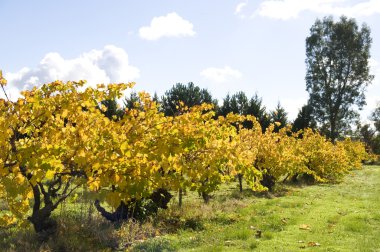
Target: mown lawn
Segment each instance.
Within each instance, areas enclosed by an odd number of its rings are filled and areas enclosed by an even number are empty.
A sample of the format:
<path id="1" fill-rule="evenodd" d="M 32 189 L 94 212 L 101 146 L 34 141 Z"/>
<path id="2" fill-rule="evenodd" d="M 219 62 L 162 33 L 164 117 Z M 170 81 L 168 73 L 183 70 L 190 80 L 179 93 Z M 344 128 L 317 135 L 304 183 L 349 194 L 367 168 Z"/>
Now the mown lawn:
<path id="1" fill-rule="evenodd" d="M 279 185 L 273 194 L 255 194 L 247 188 L 240 194 L 236 183 L 223 186 L 214 196 L 208 205 L 205 205 L 196 193 L 188 192 L 184 199 L 184 206 L 178 209 L 176 197 L 172 200 L 172 204 L 168 210 L 160 211 L 157 216 L 142 224 L 130 222 L 115 226 L 102 219 L 94 210 L 92 205 L 93 199 L 87 199 L 83 201 L 69 200 L 54 213 L 59 223 L 59 232 L 47 242 L 40 243 L 30 226 L 0 229 L 0 251 L 169 251 L 268 251 L 272 252 L 283 251 L 380 251 L 380 166 L 367 166 L 360 170 L 348 174 L 340 184 L 304 185 Z"/>
<path id="2" fill-rule="evenodd" d="M 235 188 L 230 188 L 230 194 L 218 195 L 210 206 L 205 206 L 196 201 L 188 202 L 184 209 L 189 211 L 188 215 L 193 215 L 193 224 L 195 231 L 190 228 L 180 230 L 174 234 L 148 240 L 134 247 L 134 252 L 143 250 L 150 251 L 182 251 L 283 251 L 380 251 L 380 166 L 368 166 L 347 176 L 341 184 L 318 185 L 297 187 L 293 186 L 287 186 L 279 190 L 285 195 L 271 198 L 248 196 L 250 192 L 246 192 L 240 197 Z"/>

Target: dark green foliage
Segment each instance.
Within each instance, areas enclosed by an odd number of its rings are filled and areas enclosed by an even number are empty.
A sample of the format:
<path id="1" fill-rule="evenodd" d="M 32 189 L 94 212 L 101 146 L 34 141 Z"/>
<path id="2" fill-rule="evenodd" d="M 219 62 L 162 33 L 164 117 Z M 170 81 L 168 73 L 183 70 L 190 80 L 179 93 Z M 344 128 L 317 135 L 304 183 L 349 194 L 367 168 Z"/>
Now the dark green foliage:
<path id="1" fill-rule="evenodd" d="M 232 112 L 236 114 L 245 115 L 250 115 L 255 116 L 264 131 L 269 126 L 270 122 L 269 116 L 266 112 L 266 108 L 262 104 L 262 100 L 256 93 L 249 101 L 244 92 L 241 91 L 231 96 L 227 95 L 223 100 L 223 103 L 218 112 L 219 115 L 226 116 L 227 114 Z M 252 122 L 247 121 L 242 124 L 246 128 L 252 128 Z"/>
<path id="2" fill-rule="evenodd" d="M 378 132 L 380 133 L 380 103 L 378 103 L 377 107 L 373 112 L 371 116 L 371 118 L 374 122 L 375 127 Z"/>
<path id="3" fill-rule="evenodd" d="M 220 107 L 218 111 L 218 115 L 226 116 L 227 114 L 232 113 L 242 115 L 247 115 L 248 101 L 247 97 L 244 92 L 241 91 L 231 96 L 229 94 L 223 99 L 223 103 L 221 107 Z M 246 121 L 243 125 L 244 127 L 248 127 L 247 123 Z"/>
<path id="4" fill-rule="evenodd" d="M 248 105 L 248 101 L 247 97 L 244 92 L 241 91 L 231 96 L 228 94 L 224 100 L 223 98 L 223 103 L 219 110 L 219 114 L 225 116 L 231 112 L 236 114 L 245 115 L 247 114 Z"/>
<path id="5" fill-rule="evenodd" d="M 155 92 L 152 98 L 153 101 L 157 103 L 160 103 L 159 97 L 158 96 L 156 92 Z"/>
<path id="6" fill-rule="evenodd" d="M 126 108 L 131 109 L 136 108 L 136 106 L 140 101 L 140 99 L 137 93 L 135 92 L 131 92 L 130 96 L 129 97 L 125 97 L 124 101 L 123 101 L 125 109 Z"/>
<path id="7" fill-rule="evenodd" d="M 300 109 L 296 119 L 294 121 L 292 127 L 293 132 L 296 132 L 303 129 L 310 128 L 315 129 L 316 127 L 316 123 L 313 117 L 312 116 L 312 107 L 308 104 L 306 104 Z"/>
<path id="8" fill-rule="evenodd" d="M 368 60 L 370 56 L 370 48 L 372 40 L 370 36 L 370 30 L 365 24 L 359 29 L 355 19 L 349 19 L 343 16 L 338 22 L 334 22 L 333 17 L 327 17 L 322 20 L 317 19 L 315 23 L 310 30 L 310 35 L 306 40 L 306 64 L 307 68 L 306 77 L 306 88 L 310 96 L 309 100 L 313 110 L 313 116 L 321 125 L 322 129 L 331 140 L 335 141 L 348 126 L 353 119 L 358 117 L 351 105 L 355 105 L 360 109 L 365 103 L 365 97 L 364 93 L 366 86 L 370 84 L 373 78 L 369 73 L 369 67 Z"/>
<path id="9" fill-rule="evenodd" d="M 218 115 L 225 116 L 229 113 L 232 112 L 231 101 L 231 97 L 228 93 L 227 96 L 223 99 L 223 103 L 222 106 L 219 107 L 218 111 Z"/>
<path id="10" fill-rule="evenodd" d="M 247 112 L 248 115 L 252 115 L 256 117 L 262 127 L 263 133 L 269 125 L 270 124 L 270 120 L 269 116 L 266 111 L 266 107 L 262 105 L 262 98 L 260 98 L 256 93 L 249 101 L 248 103 Z"/>
<path id="11" fill-rule="evenodd" d="M 276 107 L 270 114 L 270 119 L 272 123 L 278 122 L 281 125 L 275 125 L 274 131 L 277 132 L 288 124 L 287 113 L 280 103 L 278 103 Z"/>
<path id="12" fill-rule="evenodd" d="M 125 112 L 121 109 L 119 107 L 116 100 L 114 99 L 112 100 L 105 100 L 101 102 L 101 106 L 102 105 L 106 107 L 106 111 L 102 111 L 102 112 L 105 116 L 111 120 L 118 120 L 123 117 L 124 113 Z"/>
<path id="13" fill-rule="evenodd" d="M 380 155 L 380 134 L 377 134 L 375 138 L 373 140 L 372 145 L 372 149 L 373 153 L 374 153 L 378 155 Z"/>
<path id="14" fill-rule="evenodd" d="M 365 125 L 359 127 L 360 140 L 365 143 L 366 147 L 366 150 L 371 153 L 380 154 L 380 134 L 376 134 L 376 131 L 372 129 L 370 125 L 369 124 L 365 124 Z"/>
<path id="15" fill-rule="evenodd" d="M 372 148 L 372 142 L 375 135 L 375 131 L 371 129 L 370 125 L 368 124 L 364 124 L 360 129 L 360 134 L 361 140 L 365 143 L 367 150 L 371 150 Z"/>
<path id="16" fill-rule="evenodd" d="M 201 89 L 200 87 L 196 86 L 191 81 L 186 85 L 178 83 L 171 88 L 170 90 L 166 91 L 164 95 L 161 100 L 162 109 L 166 116 L 171 116 L 175 115 L 179 112 L 178 107 L 181 100 L 185 106 L 190 107 L 197 105 L 201 105 L 203 103 L 207 103 L 217 105 L 217 101 L 212 98 L 212 96 L 207 89 Z"/>

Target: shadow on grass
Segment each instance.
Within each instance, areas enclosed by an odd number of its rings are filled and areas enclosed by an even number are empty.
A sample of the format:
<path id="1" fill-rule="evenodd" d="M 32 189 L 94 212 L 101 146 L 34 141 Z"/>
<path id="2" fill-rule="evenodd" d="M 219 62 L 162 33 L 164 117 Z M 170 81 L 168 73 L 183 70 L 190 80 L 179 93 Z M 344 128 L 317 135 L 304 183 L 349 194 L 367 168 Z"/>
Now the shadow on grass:
<path id="1" fill-rule="evenodd" d="M 123 251 L 137 242 L 152 238 L 161 234 L 159 229 L 154 226 L 154 221 L 151 219 L 144 223 L 137 222 L 132 220 L 117 224 L 113 224 L 106 220 L 96 213 L 83 216 L 74 211 L 68 211 L 63 214 L 55 217 L 58 223 L 57 233 L 49 237 L 47 241 L 43 242 L 39 241 L 38 236 L 30 225 L 27 225 L 22 227 L 0 228 L 0 251 L 5 252 L 22 251 L 20 252 L 49 251 Z M 182 224 L 191 228 L 199 228 L 201 225 L 194 220 L 188 220 Z"/>
<path id="2" fill-rule="evenodd" d="M 58 219 L 58 230 L 56 234 L 50 236 L 48 240 L 44 242 L 40 241 L 39 236 L 35 232 L 31 226 L 23 227 L 13 227 L 0 229 L 0 245 L 1 251 L 23 251 L 27 252 L 40 251 L 95 251 L 111 249 L 116 249 L 118 246 L 118 237 L 113 226 L 101 220 L 95 219 L 88 221 L 80 220 L 77 218 L 71 218 L 72 216 L 68 217 Z"/>

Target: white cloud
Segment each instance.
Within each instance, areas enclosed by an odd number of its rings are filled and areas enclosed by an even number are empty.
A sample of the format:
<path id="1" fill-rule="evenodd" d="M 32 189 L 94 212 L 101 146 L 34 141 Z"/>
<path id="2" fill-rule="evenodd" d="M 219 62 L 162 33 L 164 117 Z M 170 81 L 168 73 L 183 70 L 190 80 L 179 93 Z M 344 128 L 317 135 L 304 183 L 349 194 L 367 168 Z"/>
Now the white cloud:
<path id="1" fill-rule="evenodd" d="M 193 28 L 193 24 L 179 16 L 177 13 L 173 12 L 168 14 L 165 16 L 154 17 L 151 22 L 149 26 L 144 26 L 139 29 L 139 36 L 144 39 L 149 40 L 157 40 L 163 37 L 190 37 L 196 34 Z"/>
<path id="2" fill-rule="evenodd" d="M 129 64 L 128 55 L 124 50 L 113 45 L 108 45 L 100 50 L 93 50 L 83 53 L 79 57 L 72 59 L 65 59 L 58 53 L 53 52 L 45 55 L 36 68 L 32 69 L 26 67 L 15 73 L 6 73 L 5 77 L 8 81 L 7 90 L 10 95 L 14 99 L 18 97 L 21 90 L 29 89 L 34 86 L 58 80 L 66 81 L 70 80 L 74 81 L 83 80 L 87 80 L 88 85 L 94 86 L 99 83 L 122 82 L 126 82 L 134 80 L 140 76 L 139 69 Z"/>
<path id="3" fill-rule="evenodd" d="M 338 16 L 343 15 L 354 17 L 368 16 L 376 14 L 380 14 L 380 0 L 368 0 L 357 3 L 353 3 L 347 0 L 273 0 L 266 0 L 268 1 L 263 1 L 253 15 L 254 16 L 259 16 L 284 20 L 298 18 L 301 13 L 307 11 L 327 15 L 334 15 Z"/>
<path id="4" fill-rule="evenodd" d="M 247 7 L 248 3 L 246 0 L 245 2 L 241 2 L 236 5 L 234 14 L 243 19 L 246 19 L 247 18 L 247 14 L 246 16 L 244 9 Z"/>
<path id="5" fill-rule="evenodd" d="M 228 66 L 224 66 L 224 68 L 216 68 L 212 67 L 204 69 L 204 70 L 199 74 L 209 80 L 216 82 L 224 82 L 231 79 L 238 79 L 242 77 L 242 75 L 240 71 L 233 69 L 232 68 Z"/>
<path id="6" fill-rule="evenodd" d="M 236 6 L 234 14 L 236 14 L 236 15 L 241 13 L 243 9 L 247 4 L 247 2 L 242 2 L 240 3 Z"/>
<path id="7" fill-rule="evenodd" d="M 355 4 L 351 6 L 336 7 L 330 6 L 325 10 L 324 11 L 328 13 L 330 13 L 337 16 L 344 15 L 352 17 L 363 17 L 370 16 L 376 14 L 380 14 L 380 1 L 376 0 L 368 0 L 370 1 L 365 1 Z"/>

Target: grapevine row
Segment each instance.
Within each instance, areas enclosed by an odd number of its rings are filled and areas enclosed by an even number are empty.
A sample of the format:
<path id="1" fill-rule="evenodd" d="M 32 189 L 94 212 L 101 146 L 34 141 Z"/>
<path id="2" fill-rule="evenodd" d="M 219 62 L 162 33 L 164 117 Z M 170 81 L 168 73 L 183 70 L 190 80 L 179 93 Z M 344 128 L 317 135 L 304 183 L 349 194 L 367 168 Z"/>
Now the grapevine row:
<path id="1" fill-rule="evenodd" d="M 218 189 L 220 185 L 236 178 L 244 179 L 254 191 L 271 190 L 277 181 L 295 179 L 305 175 L 319 182 L 337 181 L 352 168 L 360 168 L 362 160 L 367 157 L 363 144 L 346 139 L 333 144 L 318 133 L 309 129 L 293 134 L 287 126 L 275 133 L 273 124 L 263 133 L 260 125 L 254 117 L 229 114 L 225 117 L 216 117 L 211 105 L 206 104 L 190 108 L 182 107 L 179 115 L 165 116 L 147 93 L 139 93 L 140 99 L 134 108 L 126 110 L 124 116 L 118 120 L 111 120 L 102 113 L 107 109 L 100 101 L 118 98 L 133 84 L 120 84 L 100 85 L 96 88 L 83 88 L 84 82 L 64 82 L 57 81 L 22 93 L 23 97 L 14 102 L 0 98 L 0 184 L 0 201 L 5 202 L 7 211 L 0 213 L 0 224 L 4 226 L 29 220 L 37 232 L 53 229 L 56 224 L 51 217 L 52 212 L 68 197 L 79 188 L 84 188 L 95 195 L 98 209 L 105 211 L 101 204 L 107 204 L 115 209 L 122 209 L 125 203 L 149 197 L 156 192 L 189 190 L 196 191 L 207 201 L 210 194 Z M 243 128 L 243 122 L 252 121 L 252 129 Z"/>

